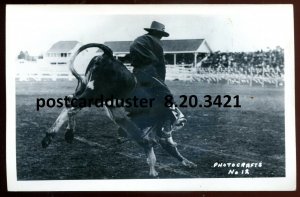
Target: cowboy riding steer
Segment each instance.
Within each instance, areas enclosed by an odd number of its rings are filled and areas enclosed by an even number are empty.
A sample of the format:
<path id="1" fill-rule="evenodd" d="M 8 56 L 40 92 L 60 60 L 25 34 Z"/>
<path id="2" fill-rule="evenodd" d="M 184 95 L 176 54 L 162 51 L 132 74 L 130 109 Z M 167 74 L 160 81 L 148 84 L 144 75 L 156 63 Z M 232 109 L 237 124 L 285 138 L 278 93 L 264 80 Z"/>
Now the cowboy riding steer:
<path id="1" fill-rule="evenodd" d="M 126 136 L 137 142 L 144 150 L 146 154 L 148 163 L 150 167 L 150 176 L 156 177 L 158 174 L 155 169 L 156 157 L 153 148 L 156 142 L 155 137 L 163 149 L 164 149 L 171 155 L 178 159 L 184 166 L 191 167 L 196 167 L 196 165 L 182 156 L 178 151 L 176 144 L 172 138 L 172 132 L 181 128 L 185 122 L 182 114 L 178 109 L 173 106 L 169 108 L 173 112 L 175 121 L 172 122 L 165 120 L 162 127 L 157 123 L 162 121 L 162 116 L 158 116 L 158 112 L 156 107 L 137 108 L 133 107 L 122 107 L 116 106 L 119 100 L 133 97 L 142 98 L 149 98 L 151 101 L 151 97 L 139 83 L 134 75 L 119 61 L 114 58 L 111 49 L 104 45 L 93 43 L 80 47 L 70 60 L 70 69 L 72 73 L 78 80 L 78 84 L 75 93 L 68 98 L 71 100 L 79 101 L 83 99 L 94 102 L 97 98 L 115 98 L 112 104 L 103 107 L 106 111 L 109 118 L 117 124 L 121 130 L 126 132 Z M 47 130 L 46 135 L 42 141 L 42 146 L 45 148 L 50 144 L 56 134 L 66 122 L 68 123 L 65 135 L 65 140 L 71 144 L 74 137 L 75 127 L 75 115 L 82 108 L 80 105 L 72 106 L 64 108 L 61 113 L 51 128 Z M 85 77 L 81 77 L 74 68 L 74 62 L 77 55 L 81 52 L 91 47 L 95 47 L 99 48 L 103 51 L 103 55 L 94 57 L 90 62 L 85 73 Z"/>

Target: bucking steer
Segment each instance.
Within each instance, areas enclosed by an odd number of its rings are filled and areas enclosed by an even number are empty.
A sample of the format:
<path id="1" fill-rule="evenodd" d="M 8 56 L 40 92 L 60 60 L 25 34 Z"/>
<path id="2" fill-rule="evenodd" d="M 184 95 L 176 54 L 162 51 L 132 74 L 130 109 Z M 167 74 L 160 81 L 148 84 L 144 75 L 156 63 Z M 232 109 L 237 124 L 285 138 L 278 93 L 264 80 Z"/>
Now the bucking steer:
<path id="1" fill-rule="evenodd" d="M 69 100 L 76 99 L 75 102 L 81 99 L 90 100 L 94 102 L 97 97 L 110 98 L 113 94 L 114 102 L 118 102 L 118 99 L 125 99 L 134 96 L 145 98 L 149 98 L 149 96 L 133 75 L 121 62 L 114 58 L 112 50 L 106 46 L 101 44 L 92 43 L 80 47 L 72 57 L 69 66 L 72 73 L 78 80 L 78 84 L 75 93 L 69 96 Z M 190 167 L 196 167 L 196 164 L 186 159 L 180 154 L 172 137 L 172 132 L 181 128 L 185 122 L 181 112 L 178 109 L 172 108 L 176 120 L 173 124 L 167 121 L 162 126 L 158 126 L 158 119 L 156 115 L 157 112 L 149 107 L 136 109 L 132 108 L 118 107 L 114 103 L 109 105 L 103 106 L 109 118 L 117 124 L 120 130 L 126 133 L 126 137 L 132 139 L 144 149 L 150 169 L 149 175 L 155 177 L 159 175 L 155 169 L 156 157 L 154 153 L 153 146 L 158 142 L 164 150 L 177 159 L 185 166 Z M 46 132 L 46 134 L 42 141 L 42 145 L 45 149 L 50 144 L 56 134 L 66 122 L 68 123 L 65 134 L 65 140 L 70 143 L 73 141 L 75 129 L 75 115 L 79 112 L 82 107 L 74 107 L 73 105 L 63 109 L 61 113 L 53 125 Z M 95 47 L 99 48 L 103 51 L 103 55 L 95 56 L 90 62 L 85 73 L 85 77 L 81 77 L 74 68 L 74 61 L 79 53 L 91 47 Z"/>

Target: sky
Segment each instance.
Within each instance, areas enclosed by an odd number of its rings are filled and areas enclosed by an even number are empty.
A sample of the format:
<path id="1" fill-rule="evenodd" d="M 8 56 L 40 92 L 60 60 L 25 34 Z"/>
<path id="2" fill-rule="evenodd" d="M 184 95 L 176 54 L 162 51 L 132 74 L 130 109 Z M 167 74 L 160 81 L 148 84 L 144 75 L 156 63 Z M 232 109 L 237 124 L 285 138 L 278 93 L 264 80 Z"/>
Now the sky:
<path id="1" fill-rule="evenodd" d="M 55 42 L 65 40 L 75 40 L 85 43 L 112 41 L 133 40 L 137 37 L 146 33 L 143 28 L 150 27 L 151 22 L 154 20 L 161 22 L 166 26 L 166 31 L 171 35 L 167 39 L 189 39 L 204 38 L 211 47 L 213 51 L 253 51 L 262 49 L 273 48 L 277 46 L 286 47 L 291 41 L 291 36 L 293 20 L 292 15 L 292 6 L 230 6 L 226 5 L 220 6 L 201 6 L 197 5 L 187 6 L 180 5 L 146 6 L 118 6 L 77 6 L 59 5 L 61 6 L 39 5 L 32 6 L 26 5 L 12 5 L 7 8 L 6 27 L 7 46 L 18 53 L 21 50 L 26 50 L 33 55 L 37 55 L 46 52 Z"/>

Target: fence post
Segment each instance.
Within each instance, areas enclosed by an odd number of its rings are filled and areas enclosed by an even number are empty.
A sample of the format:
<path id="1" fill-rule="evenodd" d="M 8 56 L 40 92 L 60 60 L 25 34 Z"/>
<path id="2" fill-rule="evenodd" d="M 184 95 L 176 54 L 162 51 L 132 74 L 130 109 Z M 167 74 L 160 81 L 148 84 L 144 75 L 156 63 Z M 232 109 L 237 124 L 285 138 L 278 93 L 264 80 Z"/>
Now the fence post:
<path id="1" fill-rule="evenodd" d="M 230 84 L 230 80 L 229 67 L 231 66 L 228 66 L 227 69 L 226 77 L 227 81 L 228 86 Z"/>
<path id="2" fill-rule="evenodd" d="M 250 87 L 252 87 L 253 77 L 253 69 L 252 71 L 253 67 L 251 64 L 250 71 Z"/>
<path id="3" fill-rule="evenodd" d="M 265 75 L 264 70 L 264 66 L 262 66 L 262 70 L 263 68 L 262 73 L 262 87 L 264 87 L 265 76 L 264 73 Z"/>

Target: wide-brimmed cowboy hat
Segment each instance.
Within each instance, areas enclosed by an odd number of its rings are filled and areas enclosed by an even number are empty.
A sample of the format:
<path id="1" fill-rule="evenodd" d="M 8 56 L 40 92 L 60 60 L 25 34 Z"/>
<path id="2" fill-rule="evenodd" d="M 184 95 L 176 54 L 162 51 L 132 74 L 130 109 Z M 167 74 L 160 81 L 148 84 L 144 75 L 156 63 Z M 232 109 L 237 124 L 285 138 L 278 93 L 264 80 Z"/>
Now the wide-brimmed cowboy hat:
<path id="1" fill-rule="evenodd" d="M 165 37 L 168 37 L 169 35 L 169 33 L 165 32 L 165 26 L 162 24 L 156 21 L 153 21 L 151 24 L 150 28 L 145 28 L 143 29 L 149 32 L 149 33 L 153 32 L 158 33 Z"/>

